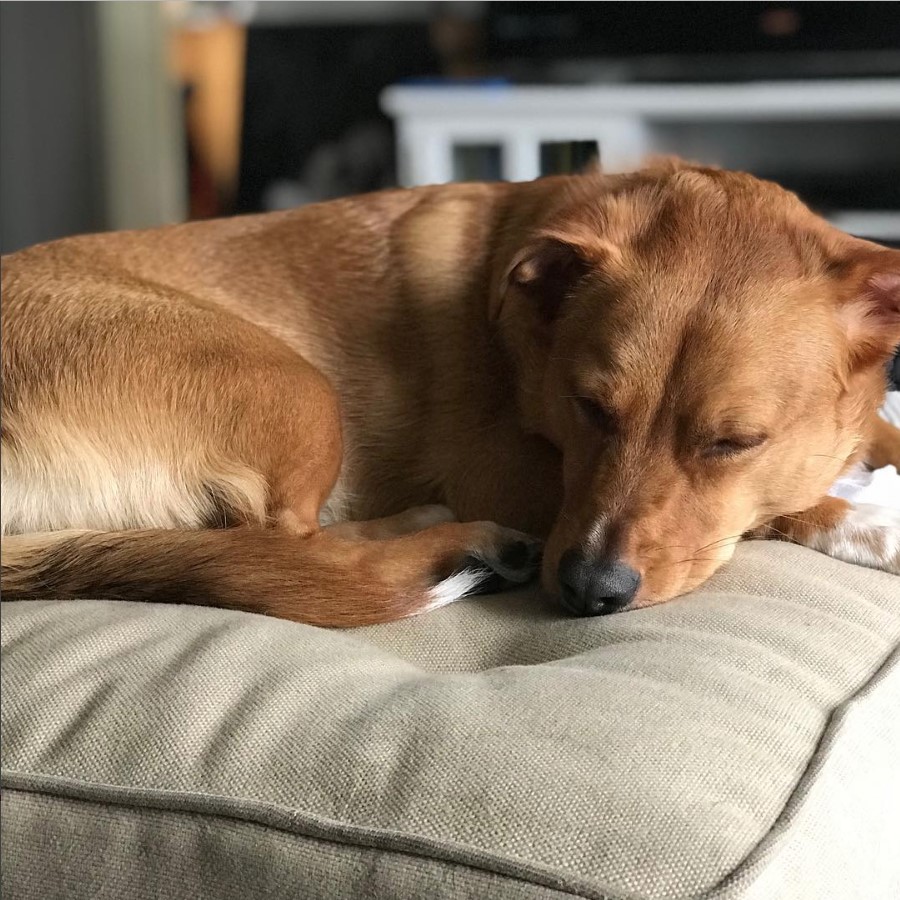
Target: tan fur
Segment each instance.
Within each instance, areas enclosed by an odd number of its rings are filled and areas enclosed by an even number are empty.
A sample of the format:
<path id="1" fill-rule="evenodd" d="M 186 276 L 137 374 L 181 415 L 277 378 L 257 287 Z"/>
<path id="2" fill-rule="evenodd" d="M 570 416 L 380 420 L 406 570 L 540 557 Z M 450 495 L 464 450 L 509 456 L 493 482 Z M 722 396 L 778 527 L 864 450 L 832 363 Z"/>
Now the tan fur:
<path id="1" fill-rule="evenodd" d="M 741 535 L 783 516 L 815 511 L 834 479 L 867 450 L 877 463 L 900 462 L 898 435 L 872 417 L 883 390 L 882 364 L 900 337 L 900 311 L 891 286 L 899 255 L 838 233 L 780 188 L 745 175 L 664 162 L 632 175 L 549 178 L 526 184 L 456 185 L 381 193 L 269 215 L 68 239 L 3 258 L 3 588 L 10 596 L 85 595 L 211 603 L 337 626 L 387 620 L 432 608 L 447 578 L 474 565 L 493 587 L 528 577 L 534 557 L 524 532 L 547 540 L 542 583 L 555 593 L 559 559 L 572 546 L 625 560 L 643 576 L 636 606 L 661 601 L 698 585 L 729 557 Z M 322 528 L 339 518 L 375 519 L 425 504 L 445 504 L 465 525 L 428 512 L 382 523 Z M 762 445 L 725 459 L 702 455 L 716 439 L 759 437 Z M 579 397 L 604 406 L 617 425 L 607 434 L 587 420 Z"/>

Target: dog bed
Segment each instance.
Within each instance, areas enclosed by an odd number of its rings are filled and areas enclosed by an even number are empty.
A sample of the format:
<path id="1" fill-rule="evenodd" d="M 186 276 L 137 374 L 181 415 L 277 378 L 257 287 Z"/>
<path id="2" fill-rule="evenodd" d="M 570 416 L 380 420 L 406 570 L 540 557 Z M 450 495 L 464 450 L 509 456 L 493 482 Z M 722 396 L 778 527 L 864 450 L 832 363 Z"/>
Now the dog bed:
<path id="1" fill-rule="evenodd" d="M 531 592 L 471 600 L 417 619 L 343 634 L 217 609 L 87 601 L 2 604 L 2 893 L 20 900 L 383 898 L 389 900 L 520 898 L 817 900 L 900 896 L 900 715 L 900 581 L 896 576 L 848 565 L 794 545 L 751 541 L 703 589 L 659 607 L 598 619 L 570 619 Z"/>

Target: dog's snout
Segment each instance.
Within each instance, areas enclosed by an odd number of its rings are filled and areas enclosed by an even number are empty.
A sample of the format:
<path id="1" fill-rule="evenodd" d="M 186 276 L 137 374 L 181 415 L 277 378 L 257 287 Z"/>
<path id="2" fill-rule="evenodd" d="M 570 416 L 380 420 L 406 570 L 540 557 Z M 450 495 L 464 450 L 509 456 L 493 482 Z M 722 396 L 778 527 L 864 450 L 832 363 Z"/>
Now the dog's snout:
<path id="1" fill-rule="evenodd" d="M 639 588 L 641 579 L 639 573 L 623 562 L 616 560 L 590 560 L 579 550 L 568 550 L 563 555 L 559 563 L 558 576 L 562 600 L 573 613 L 585 616 L 601 615 L 621 610 L 633 600 Z"/>

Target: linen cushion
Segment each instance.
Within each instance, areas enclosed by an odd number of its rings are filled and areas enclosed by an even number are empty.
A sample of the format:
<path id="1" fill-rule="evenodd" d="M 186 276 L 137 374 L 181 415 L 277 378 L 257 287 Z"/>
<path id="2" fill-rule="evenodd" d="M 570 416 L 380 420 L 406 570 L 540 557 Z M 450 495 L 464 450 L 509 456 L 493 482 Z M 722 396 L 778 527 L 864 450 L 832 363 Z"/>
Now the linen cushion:
<path id="1" fill-rule="evenodd" d="M 2 892 L 19 900 L 66 898 L 341 898 L 570 898 L 752 898 L 779 900 L 900 896 L 900 578 L 842 563 L 792 545 L 752 542 L 699 591 L 659 607 L 596 619 L 571 619 L 531 592 L 465 601 L 418 619 L 350 632 L 327 631 L 248 614 L 202 608 L 93 601 L 2 603 Z"/>

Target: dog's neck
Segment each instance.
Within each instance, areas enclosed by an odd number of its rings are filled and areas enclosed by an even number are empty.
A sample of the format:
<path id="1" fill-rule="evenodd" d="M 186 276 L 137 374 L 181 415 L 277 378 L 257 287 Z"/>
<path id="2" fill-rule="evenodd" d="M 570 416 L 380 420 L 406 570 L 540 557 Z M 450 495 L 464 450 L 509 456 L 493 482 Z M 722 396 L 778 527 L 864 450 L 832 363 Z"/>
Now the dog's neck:
<path id="1" fill-rule="evenodd" d="M 397 216 L 390 226 L 390 252 L 377 260 L 386 279 L 396 280 L 388 301 L 380 294 L 377 307 L 338 305 L 337 314 L 352 317 L 340 323 L 337 332 L 352 333 L 353 339 L 328 345 L 329 357 L 318 360 L 344 399 L 348 465 L 343 476 L 356 515 L 378 515 L 426 502 L 447 502 L 460 517 L 479 519 L 493 514 L 500 493 L 519 527 L 537 534 L 546 529 L 558 511 L 559 497 L 550 492 L 536 498 L 529 489 L 539 467 L 544 485 L 558 480 L 559 456 L 543 439 L 524 431 L 517 407 L 516 376 L 490 316 L 501 275 L 546 206 L 544 196 L 551 190 L 530 185 L 454 185 L 413 192 L 420 200 Z"/>

